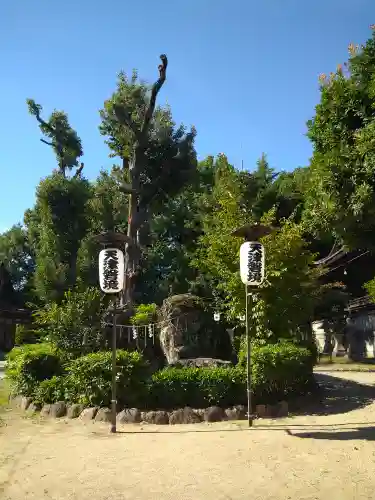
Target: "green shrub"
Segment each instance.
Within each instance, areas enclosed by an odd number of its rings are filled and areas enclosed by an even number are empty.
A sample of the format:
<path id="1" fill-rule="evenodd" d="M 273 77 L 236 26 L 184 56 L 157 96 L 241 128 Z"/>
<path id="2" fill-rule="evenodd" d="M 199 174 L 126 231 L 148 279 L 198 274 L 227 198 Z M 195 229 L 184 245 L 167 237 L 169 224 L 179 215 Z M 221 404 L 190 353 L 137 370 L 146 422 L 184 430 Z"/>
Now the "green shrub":
<path id="1" fill-rule="evenodd" d="M 52 378 L 55 375 L 60 375 L 63 371 L 63 362 L 60 354 L 53 345 L 44 343 L 38 344 L 25 344 L 19 347 L 15 347 L 7 356 L 6 371 L 6 375 L 10 380 L 12 393 L 27 396 L 33 396 L 38 385 L 44 380 Z"/>
<path id="2" fill-rule="evenodd" d="M 46 404 L 50 404 L 54 403 L 58 401 L 66 401 L 68 396 L 67 383 L 69 379 L 65 376 L 54 376 L 49 379 L 43 380 L 35 390 L 34 393 L 34 401 L 41 405 Z"/>
<path id="3" fill-rule="evenodd" d="M 181 407 L 187 405 L 194 407 L 203 407 L 211 405 L 227 406 L 246 403 L 246 365 L 242 364 L 234 368 L 167 368 L 156 373 L 151 377 L 148 406 L 163 408 Z M 301 394 L 310 389 L 313 378 L 312 372 L 313 366 L 311 353 L 308 349 L 299 347 L 291 343 L 257 346 L 252 348 L 251 383 L 254 403 L 273 403 L 288 397 L 292 394 Z"/>
<path id="4" fill-rule="evenodd" d="M 39 335 L 32 329 L 31 329 L 25 325 L 21 324 L 17 324 L 16 326 L 15 337 L 15 345 L 19 346 L 25 344 L 32 344 L 37 342 L 39 337 Z"/>
<path id="5" fill-rule="evenodd" d="M 246 381 L 244 369 L 238 368 L 180 368 L 170 367 L 162 370 L 153 374 L 150 384 L 149 393 L 148 407 L 169 409 L 180 407 L 189 406 L 200 408 L 212 405 L 228 406 L 242 403 L 246 397 Z"/>
<path id="6" fill-rule="evenodd" d="M 75 290 L 70 290 L 65 293 L 61 303 L 50 302 L 43 308 L 34 313 L 34 320 L 39 329 L 40 336 L 46 337 L 59 348 L 62 349 L 74 357 L 78 357 L 85 353 L 100 350 L 105 346 L 105 339 L 103 334 L 102 319 L 108 303 L 108 297 L 104 296 L 97 288 L 89 287 L 83 291 Z"/>
<path id="7" fill-rule="evenodd" d="M 74 360 L 68 365 L 67 370 L 68 374 L 66 382 L 66 392 L 68 401 L 74 403 L 81 403 L 87 406 L 109 406 L 111 398 L 112 362 L 112 354 L 109 350 L 105 352 L 100 352 L 92 353 Z M 133 406 L 141 404 L 146 397 L 147 391 L 147 380 L 149 376 L 149 368 L 148 364 L 140 353 L 117 350 L 117 399 L 120 406 Z"/>
<path id="8" fill-rule="evenodd" d="M 295 345 L 292 343 L 281 343 L 279 344 L 272 344 L 253 349 L 252 354 L 252 375 L 254 382 L 254 388 L 257 399 L 262 401 L 275 400 L 279 400 L 293 394 L 300 394 L 310 389 L 313 379 L 313 358 L 309 349 Z"/>

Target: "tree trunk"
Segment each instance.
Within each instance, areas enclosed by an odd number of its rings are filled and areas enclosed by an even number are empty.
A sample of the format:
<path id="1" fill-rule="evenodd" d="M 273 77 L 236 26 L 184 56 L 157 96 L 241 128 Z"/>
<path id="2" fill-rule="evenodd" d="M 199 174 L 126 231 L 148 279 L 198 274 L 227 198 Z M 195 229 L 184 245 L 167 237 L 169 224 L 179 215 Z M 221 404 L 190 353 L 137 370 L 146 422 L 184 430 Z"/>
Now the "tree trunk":
<path id="1" fill-rule="evenodd" d="M 147 143 L 149 126 L 155 109 L 157 95 L 161 88 L 166 78 L 166 70 L 168 62 L 167 58 L 164 54 L 160 56 L 162 63 L 159 67 L 159 78 L 152 87 L 150 101 L 145 114 L 141 130 L 137 130 L 134 124 L 129 117 L 131 115 L 125 110 L 115 110 L 118 119 L 130 128 L 133 132 L 135 136 L 135 142 L 132 157 L 130 161 L 126 158 L 123 159 L 123 169 L 129 169 L 129 183 L 131 187 L 129 195 L 129 203 L 127 236 L 131 239 L 131 243 L 127 243 L 125 250 L 124 290 L 121 299 L 121 305 L 126 307 L 129 313 L 133 310 L 136 280 L 139 270 L 140 256 L 141 254 L 139 236 L 141 227 L 147 220 L 149 216 L 147 211 L 143 214 L 140 210 L 140 196 L 142 187 L 140 184 L 140 175 L 146 167 L 145 154 Z"/>

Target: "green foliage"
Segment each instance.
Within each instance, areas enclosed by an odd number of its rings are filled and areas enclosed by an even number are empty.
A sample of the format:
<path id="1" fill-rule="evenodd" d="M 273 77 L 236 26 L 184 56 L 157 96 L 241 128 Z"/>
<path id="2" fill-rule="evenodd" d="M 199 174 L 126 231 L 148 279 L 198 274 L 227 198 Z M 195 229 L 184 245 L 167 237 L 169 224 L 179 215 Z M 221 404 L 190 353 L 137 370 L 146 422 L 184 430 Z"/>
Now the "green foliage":
<path id="1" fill-rule="evenodd" d="M 212 405 L 230 406 L 231 405 L 244 403 L 246 396 L 246 380 L 244 370 L 236 368 L 167 368 L 153 374 L 150 386 L 150 394 L 148 404 L 149 408 L 164 408 L 169 409 L 187 406 L 198 408 L 203 408 Z"/>
<path id="2" fill-rule="evenodd" d="M 19 324 L 16 325 L 15 338 L 15 346 L 19 346 L 23 344 L 33 344 L 37 342 L 39 338 L 39 334 L 27 325 Z"/>
<path id="3" fill-rule="evenodd" d="M 89 406 L 109 406 L 111 398 L 112 360 L 112 352 L 96 352 L 76 359 L 69 364 L 67 368 L 68 375 L 65 382 L 67 395 L 69 401 L 75 403 L 80 403 Z M 149 375 L 149 366 L 140 353 L 117 350 L 116 364 L 117 398 L 119 405 L 126 406 L 135 406 L 145 399 L 147 391 L 146 388 L 146 382 Z"/>
<path id="4" fill-rule="evenodd" d="M 91 187 L 87 180 L 77 178 L 67 179 L 59 174 L 54 174 L 41 181 L 37 189 L 35 207 L 25 215 L 25 221 L 28 231 L 28 238 L 36 257 L 35 259 L 36 267 L 34 275 L 34 286 L 37 297 L 44 303 L 61 300 L 65 291 L 75 286 L 77 277 L 77 258 L 82 239 L 86 236 L 89 228 L 89 223 L 87 203 L 91 195 Z"/>
<path id="5" fill-rule="evenodd" d="M 56 156 L 61 173 L 65 175 L 67 169 L 71 170 L 74 167 L 78 167 L 78 160 L 83 154 L 81 141 L 76 132 L 70 125 L 66 113 L 55 110 L 50 116 L 47 122 L 41 118 L 42 106 L 31 99 L 27 99 L 27 104 L 30 114 L 36 117 L 39 123 L 40 131 L 51 140 L 47 142 L 45 139 L 41 139 L 43 143 L 51 146 Z"/>
<path id="6" fill-rule="evenodd" d="M 61 374 L 63 370 L 63 362 L 60 354 L 52 344 L 46 343 L 24 345 L 13 349 L 7 356 L 6 374 L 10 381 L 12 393 L 27 396 L 33 396 L 38 385 L 44 380 L 52 378 L 55 375 Z"/>
<path id="7" fill-rule="evenodd" d="M 375 278 L 371 279 L 373 280 L 370 280 L 364 284 L 364 287 L 371 299 L 371 301 L 375 303 Z"/>
<path id="8" fill-rule="evenodd" d="M 64 294 L 64 298 L 60 304 L 53 302 L 48 304 L 43 308 L 35 312 L 35 322 L 39 327 L 42 335 L 46 337 L 60 349 L 64 350 L 74 356 L 103 348 L 105 344 L 105 340 L 103 336 L 103 330 L 102 319 L 108 304 L 108 298 L 101 293 L 97 288 L 88 288 L 83 291 L 69 291 Z"/>
<path id="9" fill-rule="evenodd" d="M 312 382 L 314 358 L 310 350 L 296 345 L 290 342 L 283 342 L 276 344 L 271 344 L 253 348 L 251 360 L 252 368 L 252 375 L 255 384 L 257 397 L 263 400 L 270 397 L 276 399 L 289 396 L 293 393 L 299 393 Z M 242 352 L 240 356 L 240 365 L 246 366 L 246 355 Z"/>
<path id="10" fill-rule="evenodd" d="M 374 98 L 375 78 L 375 31 L 362 49 L 355 50 L 351 46 L 351 56 L 345 72 L 341 66 L 327 79 L 324 74 L 321 79 L 321 100 L 317 107 L 315 117 L 308 122 L 308 136 L 313 141 L 314 150 L 309 171 L 310 177 L 306 190 L 304 219 L 308 227 L 316 236 L 326 232 L 332 232 L 338 240 L 353 248 L 374 246 L 372 234 L 375 228 L 375 205 L 374 200 L 375 180 L 375 156 L 374 151 L 375 137 Z"/>
<path id="11" fill-rule="evenodd" d="M 33 398 L 35 402 L 41 405 L 47 404 L 51 404 L 60 401 L 67 401 L 69 396 L 68 383 L 68 378 L 62 375 L 60 376 L 54 376 L 51 378 L 43 380 L 34 391 Z"/>
<path id="12" fill-rule="evenodd" d="M 146 325 L 156 320 L 157 308 L 156 304 L 141 304 L 135 307 L 135 313 L 131 319 L 131 323 L 135 325 Z"/>
<path id="13" fill-rule="evenodd" d="M 268 341 L 275 340 L 289 332 L 293 335 L 298 326 L 306 324 L 311 318 L 319 290 L 317 281 L 318 271 L 312 266 L 315 256 L 310 252 L 304 239 L 303 227 L 291 218 L 279 222 L 279 230 L 262 239 L 266 253 L 266 278 L 251 308 L 252 326 L 256 327 L 253 335 Z M 253 210 L 252 197 L 248 195 L 247 184 L 242 182 L 242 177 L 228 162 L 223 155 L 217 159 L 215 185 L 211 194 L 208 198 L 208 203 L 212 208 L 203 217 L 203 234 L 199 240 L 199 246 L 192 264 L 208 282 L 215 302 L 230 321 L 237 321 L 238 316 L 245 313 L 245 300 L 244 287 L 240 279 L 238 268 L 240 240 L 231 236 L 231 232 L 237 227 L 255 220 Z M 266 213 L 262 214 L 262 222 L 274 224 L 277 211 L 276 207 Z M 258 212 L 257 217 L 262 213 Z"/>
<path id="14" fill-rule="evenodd" d="M 143 145 L 145 159 L 142 172 L 142 187 L 139 200 L 140 206 L 145 207 L 152 212 L 159 211 L 167 200 L 177 194 L 186 183 L 190 180 L 196 169 L 196 153 L 194 147 L 194 141 L 196 132 L 193 127 L 187 134 L 183 125 L 176 127 L 170 108 L 156 107 L 148 129 L 147 138 Z M 105 137 L 113 156 L 118 156 L 124 159 L 125 168 L 131 160 L 136 142 L 135 135 L 131 128 L 123 125 L 124 120 L 118 118 L 126 115 L 133 123 L 136 130 L 141 130 L 149 100 L 148 94 L 150 87 L 144 82 L 138 80 L 137 72 L 133 72 L 132 77 L 128 78 L 123 72 L 119 74 L 116 90 L 100 112 L 102 121 L 100 131 Z"/>
<path id="15" fill-rule="evenodd" d="M 25 300 L 29 298 L 32 273 L 33 273 L 35 265 L 33 253 L 29 245 L 26 232 L 20 225 L 15 225 L 0 235 L 0 262 L 3 262 L 11 276 L 14 289 L 19 292 Z"/>
<path id="16" fill-rule="evenodd" d="M 246 370 L 242 364 L 234 368 L 167 368 L 153 374 L 150 386 L 150 394 L 149 405 L 161 408 L 174 408 L 188 405 L 197 408 L 213 405 L 226 406 L 245 403 L 246 397 Z M 307 349 L 288 344 L 276 344 L 253 348 L 252 361 L 252 392 L 257 403 L 271 403 L 282 400 L 293 394 L 300 394 L 311 388 L 313 378 L 312 371 L 313 366 L 311 352 Z"/>

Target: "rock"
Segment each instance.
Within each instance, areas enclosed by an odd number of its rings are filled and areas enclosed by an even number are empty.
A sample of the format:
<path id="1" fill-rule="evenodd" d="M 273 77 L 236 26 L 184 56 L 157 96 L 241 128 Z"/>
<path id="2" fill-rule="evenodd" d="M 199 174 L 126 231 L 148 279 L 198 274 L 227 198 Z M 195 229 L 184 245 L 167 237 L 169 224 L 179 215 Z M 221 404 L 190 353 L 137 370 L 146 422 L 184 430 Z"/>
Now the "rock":
<path id="1" fill-rule="evenodd" d="M 27 410 L 30 405 L 32 402 L 32 398 L 30 397 L 22 397 L 21 401 L 20 402 L 20 406 L 21 410 Z"/>
<path id="2" fill-rule="evenodd" d="M 271 415 L 275 418 L 283 418 L 288 416 L 288 404 L 286 401 L 282 401 L 274 405 L 272 405 Z"/>
<path id="3" fill-rule="evenodd" d="M 268 414 L 267 413 L 267 409 L 266 405 L 258 404 L 260 405 L 256 405 L 256 410 L 255 412 L 259 418 L 267 418 Z"/>
<path id="4" fill-rule="evenodd" d="M 112 414 L 111 409 L 107 408 L 99 408 L 96 414 L 95 419 L 96 422 L 111 422 L 111 418 Z"/>
<path id="5" fill-rule="evenodd" d="M 196 358 L 215 359 L 221 360 L 226 359 L 232 359 L 233 347 L 230 337 L 224 325 L 214 321 L 212 314 L 204 309 L 199 298 L 191 294 L 182 294 L 169 297 L 164 300 L 159 312 L 159 320 L 163 323 L 159 337 L 160 345 L 168 364 L 172 365 L 187 359 L 191 360 Z M 197 365 L 195 361 L 189 361 L 186 366 L 213 366 L 212 363 Z"/>
<path id="6" fill-rule="evenodd" d="M 217 406 L 211 406 L 205 410 L 204 419 L 207 422 L 216 422 L 221 421 L 225 419 L 225 414 L 223 409 Z"/>
<path id="7" fill-rule="evenodd" d="M 20 408 L 21 407 L 22 399 L 23 399 L 22 396 L 18 395 L 10 395 L 9 398 L 9 403 L 14 407 Z"/>
<path id="8" fill-rule="evenodd" d="M 117 417 L 117 421 L 119 424 L 134 423 L 140 423 L 142 419 L 142 416 L 141 411 L 135 408 L 131 408 L 129 409 L 125 409 L 119 413 L 118 413 Z"/>
<path id="9" fill-rule="evenodd" d="M 28 413 L 33 414 L 34 414 L 40 411 L 41 407 L 40 404 L 33 402 L 28 406 L 27 411 Z"/>
<path id="10" fill-rule="evenodd" d="M 235 405 L 234 408 L 238 411 L 239 419 L 240 420 L 245 420 L 247 417 L 247 408 L 243 405 Z"/>
<path id="11" fill-rule="evenodd" d="M 80 416 L 81 419 L 86 421 L 89 420 L 93 420 L 95 417 L 98 411 L 98 407 L 91 407 L 89 408 L 85 408 L 82 412 Z"/>
<path id="12" fill-rule="evenodd" d="M 42 407 L 40 415 L 43 417 L 46 417 L 50 415 L 51 404 L 46 404 Z"/>
<path id="13" fill-rule="evenodd" d="M 189 358 L 185 359 L 180 359 L 176 362 L 171 364 L 171 366 L 182 367 L 196 367 L 200 368 L 205 367 L 228 367 L 232 366 L 231 361 L 224 360 L 212 358 Z"/>
<path id="14" fill-rule="evenodd" d="M 206 410 L 204 409 L 193 409 L 194 413 L 198 415 L 198 416 L 201 420 L 202 422 L 204 419 L 204 415 Z"/>
<path id="15" fill-rule="evenodd" d="M 143 419 L 146 423 L 158 425 L 165 425 L 169 424 L 169 416 L 168 412 L 164 411 L 151 411 L 149 412 L 145 412 L 143 416 Z"/>
<path id="16" fill-rule="evenodd" d="M 192 424 L 201 422 L 202 418 L 197 415 L 192 408 L 188 407 L 184 407 L 186 408 L 176 410 L 171 413 L 169 417 L 169 423 L 173 425 L 178 424 Z"/>
<path id="17" fill-rule="evenodd" d="M 267 405 L 266 410 L 266 417 L 269 418 L 280 418 L 287 417 L 288 415 L 288 404 L 286 401 L 284 401 L 271 405 Z"/>
<path id="18" fill-rule="evenodd" d="M 67 408 L 65 402 L 61 401 L 51 405 L 50 410 L 50 416 L 56 418 L 60 418 L 65 416 L 66 414 Z"/>
<path id="19" fill-rule="evenodd" d="M 73 404 L 69 406 L 67 410 L 67 417 L 71 419 L 78 418 L 81 414 L 84 409 L 84 406 L 81 404 Z"/>
<path id="20" fill-rule="evenodd" d="M 245 418 L 246 418 L 246 413 L 244 408 L 239 405 L 231 408 L 227 408 L 225 411 L 225 416 L 227 420 L 241 420 Z"/>

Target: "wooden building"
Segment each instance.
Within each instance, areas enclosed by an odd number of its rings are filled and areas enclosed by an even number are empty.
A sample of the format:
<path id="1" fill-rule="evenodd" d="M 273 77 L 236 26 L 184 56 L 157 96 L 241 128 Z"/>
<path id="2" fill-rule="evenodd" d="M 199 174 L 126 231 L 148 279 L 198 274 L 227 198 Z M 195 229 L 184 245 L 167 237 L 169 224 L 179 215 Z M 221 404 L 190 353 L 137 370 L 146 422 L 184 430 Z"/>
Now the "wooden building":
<path id="1" fill-rule="evenodd" d="M 315 265 L 325 268 L 322 274 L 322 280 L 326 283 L 340 282 L 344 285 L 347 295 L 347 301 L 341 315 L 341 321 L 332 321 L 329 317 L 316 318 L 312 326 L 321 351 L 327 351 L 333 339 L 333 354 L 338 355 L 349 355 L 353 358 L 360 358 L 364 356 L 374 357 L 375 317 L 375 305 L 366 292 L 363 285 L 375 276 L 375 259 L 369 250 L 348 251 L 345 246 L 333 251 L 326 257 L 316 261 Z"/>

